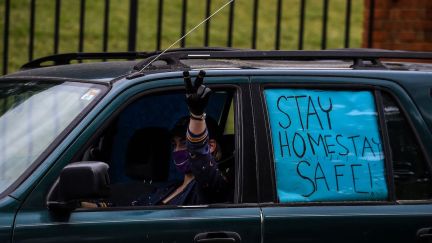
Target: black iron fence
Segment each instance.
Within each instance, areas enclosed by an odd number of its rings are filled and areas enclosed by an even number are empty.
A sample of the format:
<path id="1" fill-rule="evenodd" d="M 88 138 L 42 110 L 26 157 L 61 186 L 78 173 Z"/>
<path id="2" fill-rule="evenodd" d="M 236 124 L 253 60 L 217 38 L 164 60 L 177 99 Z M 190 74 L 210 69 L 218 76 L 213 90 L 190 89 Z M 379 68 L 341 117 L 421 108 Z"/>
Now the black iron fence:
<path id="1" fill-rule="evenodd" d="M 322 21 L 320 48 L 327 49 L 328 31 L 328 12 L 329 0 L 299 0 L 298 41 L 297 49 L 301 50 L 304 49 L 304 38 L 306 11 L 306 5 L 322 1 Z M 139 0 L 129 0 L 127 48 L 127 51 L 135 51 L 137 47 L 137 29 Z M 2 74 L 8 73 L 9 55 L 10 20 L 11 0 L 4 0 L 3 39 Z M 29 0 L 29 7 L 30 11 L 29 15 L 28 52 L 28 59 L 29 61 L 34 59 L 35 44 L 36 0 Z M 262 0 L 248 0 L 253 2 L 253 9 L 251 18 L 252 26 L 250 41 L 250 48 L 255 49 L 257 45 L 258 27 L 260 4 L 269 4 Z M 158 0 L 157 9 L 156 36 L 155 34 L 156 49 L 160 50 L 162 47 L 162 42 L 164 7 L 167 3 L 167 1 L 162 0 Z M 110 0 L 104 0 L 102 47 L 101 51 L 107 53 L 108 49 L 110 18 Z M 346 6 L 344 14 L 343 48 L 350 48 L 350 39 L 352 8 L 352 0 L 346 0 Z M 55 0 L 53 43 L 53 54 L 59 53 L 61 0 Z M 78 47 L 76 52 L 83 52 L 84 42 L 84 35 L 86 11 L 86 0 L 79 0 L 79 18 Z M 281 38 L 282 5 L 284 0 L 276 0 L 276 13 L 274 47 L 277 50 L 281 48 Z M 234 24 L 236 10 L 236 2 L 234 1 L 226 8 L 229 8 L 227 33 L 226 44 L 227 47 L 233 47 Z M 180 24 L 180 37 L 186 33 L 187 29 L 188 4 L 194 0 L 182 0 L 182 8 Z M 364 0 L 369 2 L 368 27 L 367 33 L 372 33 L 369 30 L 373 29 L 374 6 L 375 0 Z M 204 23 L 204 29 L 203 46 L 209 46 L 211 21 Z M 206 0 L 205 17 L 209 17 L 211 13 L 212 0 Z M 367 46 L 372 47 L 372 35 L 367 36 Z M 180 43 L 181 48 L 186 46 L 185 38 Z"/>

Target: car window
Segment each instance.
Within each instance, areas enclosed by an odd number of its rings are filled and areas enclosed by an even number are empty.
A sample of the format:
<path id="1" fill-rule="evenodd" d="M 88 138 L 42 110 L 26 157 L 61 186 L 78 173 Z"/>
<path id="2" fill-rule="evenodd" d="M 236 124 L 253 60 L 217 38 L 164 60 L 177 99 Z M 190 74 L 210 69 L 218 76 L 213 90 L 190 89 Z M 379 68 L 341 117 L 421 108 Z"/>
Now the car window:
<path id="1" fill-rule="evenodd" d="M 432 199 L 432 186 L 430 168 L 418 143 L 410 126 L 393 97 L 387 93 L 383 93 L 383 97 L 384 113 L 391 149 L 392 158 L 393 162 L 396 199 L 401 200 L 411 200 Z"/>
<path id="2" fill-rule="evenodd" d="M 130 206 L 161 205 L 155 197 L 162 197 L 183 180 L 185 174 L 178 170 L 173 162 L 173 150 L 172 137 L 174 133 L 173 129 L 180 119 L 189 118 L 189 111 L 185 101 L 184 92 L 173 91 L 143 96 L 123 108 L 116 118 L 111 120 L 101 136 L 97 137 L 85 151 L 82 155 L 78 157 L 77 161 L 101 161 L 109 164 L 109 172 L 111 193 L 110 197 L 101 199 L 106 202 L 111 206 Z M 221 203 L 229 203 L 233 202 L 234 148 L 234 115 L 233 96 L 234 92 L 230 91 L 216 90 L 212 95 L 206 109 L 207 119 L 212 119 L 217 125 L 221 135 L 217 139 L 219 148 L 217 162 L 218 169 L 229 182 L 229 186 L 223 189 L 214 202 Z M 215 196 L 220 192 L 214 191 Z M 182 132 L 186 136 L 186 129 Z M 194 201 L 187 199 L 188 203 Z M 198 204 L 202 201 L 197 199 Z"/>
<path id="3" fill-rule="evenodd" d="M 224 130 L 224 134 L 226 135 L 230 134 L 234 134 L 234 106 L 233 108 L 234 103 L 232 101 L 231 103 L 227 119 Z"/>
<path id="4" fill-rule="evenodd" d="M 372 201 L 387 200 L 388 194 L 383 149 L 378 117 L 373 91 L 347 91 L 308 89 L 269 89 L 264 90 L 270 125 L 275 165 L 276 184 L 278 200 L 283 203 L 294 202 L 336 201 Z"/>
<path id="5" fill-rule="evenodd" d="M 85 108 L 103 94 L 104 87 L 99 85 L 73 82 L 32 82 L 34 81 L 22 82 L 16 81 L 14 82 L 0 82 L 0 193 L 4 190 L 20 177 L 20 176 L 48 147 Z"/>

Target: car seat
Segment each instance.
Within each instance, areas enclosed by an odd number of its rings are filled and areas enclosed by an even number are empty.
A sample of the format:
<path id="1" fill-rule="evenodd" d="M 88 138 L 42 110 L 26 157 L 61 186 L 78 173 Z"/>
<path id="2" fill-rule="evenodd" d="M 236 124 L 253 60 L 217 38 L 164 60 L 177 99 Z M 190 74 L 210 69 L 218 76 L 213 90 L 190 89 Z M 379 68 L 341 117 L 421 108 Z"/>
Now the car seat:
<path id="1" fill-rule="evenodd" d="M 122 182 L 111 185 L 111 189 L 112 195 L 110 199 L 115 205 L 128 206 L 134 200 L 141 196 L 152 192 L 158 184 L 167 180 L 169 171 L 169 166 L 171 159 L 171 147 L 170 134 L 167 129 L 159 127 L 146 127 L 135 131 L 128 143 L 125 158 L 124 170 L 127 177 L 131 179 L 130 181 Z"/>

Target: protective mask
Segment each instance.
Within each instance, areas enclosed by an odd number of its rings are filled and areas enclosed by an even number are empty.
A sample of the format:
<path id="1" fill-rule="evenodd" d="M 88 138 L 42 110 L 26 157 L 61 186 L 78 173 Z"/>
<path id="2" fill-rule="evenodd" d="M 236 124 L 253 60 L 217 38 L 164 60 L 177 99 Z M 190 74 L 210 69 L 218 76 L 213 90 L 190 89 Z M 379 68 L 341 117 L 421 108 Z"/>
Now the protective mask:
<path id="1" fill-rule="evenodd" d="M 189 158 L 190 158 L 188 150 L 179 150 L 181 151 L 176 151 L 172 153 L 172 156 L 177 169 L 181 172 L 185 173 L 189 173 L 190 171 L 190 162 Z"/>

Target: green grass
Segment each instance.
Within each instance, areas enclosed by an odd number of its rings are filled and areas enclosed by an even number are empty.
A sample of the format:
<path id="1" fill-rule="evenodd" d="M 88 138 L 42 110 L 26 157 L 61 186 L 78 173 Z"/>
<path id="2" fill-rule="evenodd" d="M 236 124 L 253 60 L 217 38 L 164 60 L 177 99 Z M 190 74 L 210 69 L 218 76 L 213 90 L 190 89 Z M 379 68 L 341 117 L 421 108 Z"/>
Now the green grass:
<path id="1" fill-rule="evenodd" d="M 9 47 L 9 73 L 17 70 L 20 66 L 28 61 L 29 25 L 30 6 L 28 0 L 11 0 Z M 53 54 L 54 34 L 54 0 L 36 0 L 35 44 L 34 58 Z M 59 53 L 77 52 L 78 48 L 79 22 L 79 0 L 62 0 L 61 15 Z M 137 49 L 143 51 L 151 51 L 156 49 L 157 17 L 158 0 L 139 0 L 139 14 L 137 40 Z M 108 51 L 127 51 L 129 0 L 111 0 Z M 102 51 L 103 20 L 104 0 L 87 0 L 86 4 L 84 52 L 97 52 Z M 275 44 L 276 10 L 278 0 L 260 0 L 259 7 L 257 49 L 269 50 L 274 48 Z M 281 40 L 281 49 L 294 50 L 298 48 L 298 40 L 300 0 L 284 0 L 282 9 Z M 236 0 L 234 25 L 233 46 L 240 48 L 251 48 L 253 0 Z M 307 0 L 304 40 L 304 49 L 321 49 L 322 10 L 323 0 Z M 342 48 L 344 44 L 344 29 L 346 0 L 329 0 L 329 14 L 327 48 Z M 165 0 L 163 20 L 162 48 L 166 48 L 180 37 L 182 0 Z M 210 46 L 226 46 L 229 8 L 227 7 L 211 20 Z M 351 23 L 350 47 L 361 47 L 363 9 L 363 1 L 353 1 Z M 206 0 L 188 0 L 187 31 L 205 18 Z M 186 38 L 186 46 L 193 47 L 203 46 L 204 40 L 204 25 Z M 3 40 L 5 0 L 0 0 L 0 29 L 1 33 L 0 52 L 0 57 L 3 57 Z M 227 0 L 212 0 L 212 12 L 224 4 Z M 0 68 L 4 65 L 0 59 Z"/>

